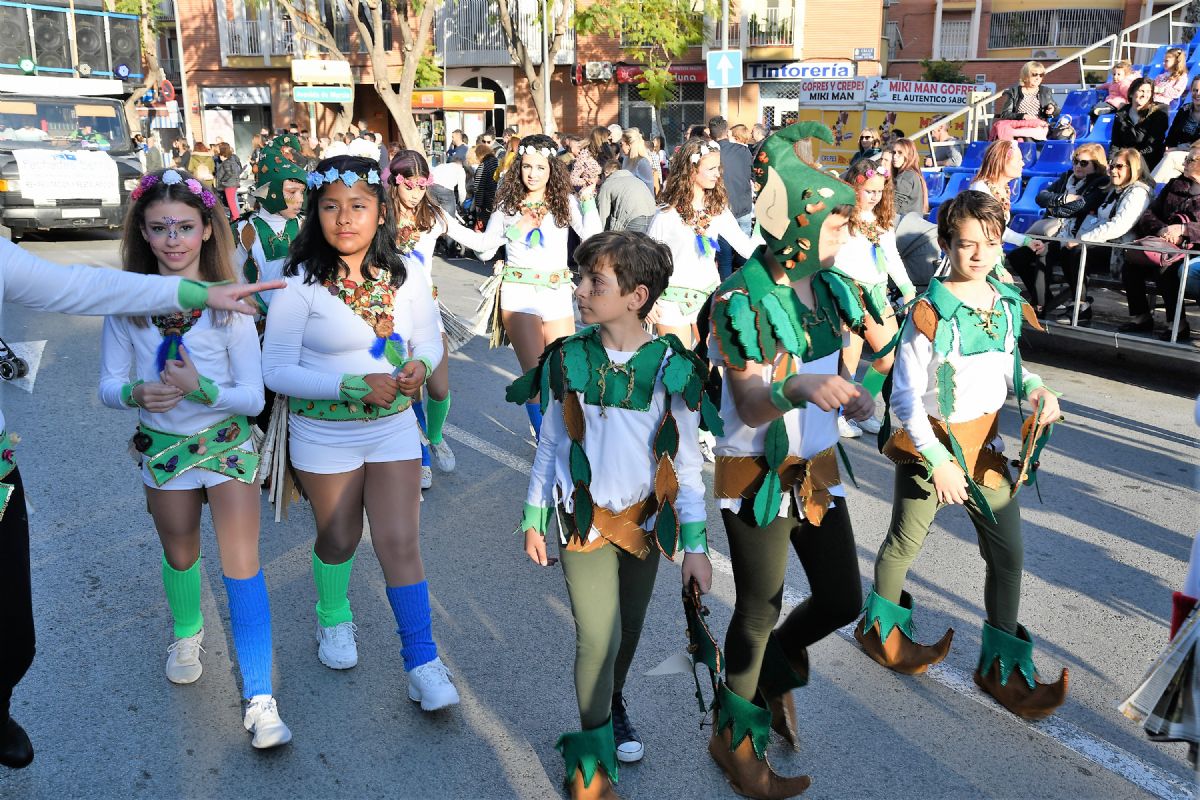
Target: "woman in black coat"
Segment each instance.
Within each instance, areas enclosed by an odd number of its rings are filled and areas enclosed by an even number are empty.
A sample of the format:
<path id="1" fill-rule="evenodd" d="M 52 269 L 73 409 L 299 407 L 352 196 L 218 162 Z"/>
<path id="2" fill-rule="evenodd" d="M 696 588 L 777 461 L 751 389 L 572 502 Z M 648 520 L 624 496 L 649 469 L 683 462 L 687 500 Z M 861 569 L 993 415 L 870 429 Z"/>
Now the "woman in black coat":
<path id="1" fill-rule="evenodd" d="M 1153 101 L 1153 83 L 1149 79 L 1139 78 L 1132 83 L 1129 90 L 1129 103 L 1117 113 L 1115 117 L 1111 142 L 1111 149 L 1133 148 L 1140 152 L 1149 168 L 1153 169 L 1163 157 L 1169 124 L 1167 107 Z"/>

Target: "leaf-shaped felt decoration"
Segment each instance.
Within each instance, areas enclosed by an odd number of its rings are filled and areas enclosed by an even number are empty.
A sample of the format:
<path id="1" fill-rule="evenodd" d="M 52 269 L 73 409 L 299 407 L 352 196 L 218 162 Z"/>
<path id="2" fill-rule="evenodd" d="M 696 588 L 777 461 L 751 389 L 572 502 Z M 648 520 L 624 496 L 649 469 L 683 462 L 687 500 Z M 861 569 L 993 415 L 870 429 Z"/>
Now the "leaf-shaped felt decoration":
<path id="1" fill-rule="evenodd" d="M 851 329 L 856 331 L 861 330 L 865 320 L 866 311 L 863 307 L 861 293 L 852 281 L 833 271 L 825 270 L 818 274 L 828 288 L 839 314 Z"/>
<path id="2" fill-rule="evenodd" d="M 710 322 L 713 337 L 721 358 L 730 367 L 736 369 L 744 369 L 746 365 L 746 358 L 737 339 L 737 334 L 733 327 L 728 311 L 728 301 L 721 299 L 714 299 L 712 306 Z"/>
<path id="3" fill-rule="evenodd" d="M 779 417 L 772 421 L 767 428 L 764 443 L 764 456 L 769 467 L 773 470 L 777 469 L 787 457 L 789 448 L 789 439 L 786 425 L 783 418 Z"/>
<path id="4" fill-rule="evenodd" d="M 702 372 L 693 371 L 683 388 L 682 398 L 689 409 L 693 411 L 699 410 L 701 399 L 703 392 L 704 376 Z"/>
<path id="5" fill-rule="evenodd" d="M 668 559 L 673 560 L 679 544 L 679 522 L 673 504 L 668 503 L 660 507 L 655 525 L 656 542 L 661 551 Z"/>
<path id="6" fill-rule="evenodd" d="M 701 401 L 701 418 L 705 428 L 716 436 L 724 436 L 723 420 L 717 408 L 706 393 L 705 393 Z"/>
<path id="7" fill-rule="evenodd" d="M 575 483 L 574 508 L 573 514 L 576 525 L 576 530 L 581 542 L 586 542 L 590 534 L 594 515 L 593 501 L 587 486 L 581 483 Z"/>
<path id="8" fill-rule="evenodd" d="M 662 372 L 663 385 L 670 394 L 681 394 L 692 376 L 694 369 L 693 364 L 685 357 L 673 352 Z"/>
<path id="9" fill-rule="evenodd" d="M 953 326 L 948 321 L 937 325 L 933 341 L 934 349 L 938 355 L 944 357 L 948 355 L 951 351 L 953 343 Z"/>
<path id="10" fill-rule="evenodd" d="M 521 404 L 528 402 L 535 392 L 540 378 L 541 365 L 530 370 L 509 385 L 506 389 L 505 397 L 507 402 Z"/>
<path id="11" fill-rule="evenodd" d="M 736 345 L 747 360 L 760 362 L 764 360 L 759 345 L 757 328 L 758 324 L 758 315 L 752 307 L 748 295 L 741 292 L 734 292 L 729 295 L 727 306 L 727 312 L 731 327 L 736 335 Z"/>
<path id="12" fill-rule="evenodd" d="M 654 455 L 656 459 L 665 454 L 673 459 L 677 455 L 679 443 L 679 432 L 678 425 L 672 413 L 668 407 L 654 439 Z"/>
<path id="13" fill-rule="evenodd" d="M 400 367 L 407 361 L 407 354 L 402 350 L 403 345 L 399 337 L 390 337 L 385 341 L 383 354 L 389 364 L 395 367 Z"/>
<path id="14" fill-rule="evenodd" d="M 569 391 L 563 398 L 562 403 L 565 427 L 570 440 L 577 442 L 582 441 L 585 428 L 582 406 L 577 394 Z"/>
<path id="15" fill-rule="evenodd" d="M 576 484 L 590 485 L 592 477 L 590 463 L 581 443 L 577 441 L 572 441 L 569 454 L 569 469 L 572 482 Z"/>
<path id="16" fill-rule="evenodd" d="M 782 498 L 780 477 L 774 470 L 770 470 L 766 473 L 763 483 L 755 495 L 753 508 L 756 522 L 759 527 L 765 527 L 778 516 Z"/>
<path id="17" fill-rule="evenodd" d="M 680 487 L 674 465 L 670 456 L 664 455 L 658 459 L 655 473 L 654 488 L 654 494 L 660 505 L 668 502 L 672 502 L 676 499 Z"/>
<path id="18" fill-rule="evenodd" d="M 566 387 L 572 391 L 584 391 L 587 386 L 590 374 L 590 368 L 587 350 L 584 342 L 576 339 L 564 343 L 562 350 L 562 357 L 565 370 Z"/>
<path id="19" fill-rule="evenodd" d="M 939 413 L 943 420 L 949 420 L 954 410 L 955 386 L 955 369 L 951 361 L 943 361 L 937 369 L 936 374 Z"/>
<path id="20" fill-rule="evenodd" d="M 785 310 L 778 296 L 774 294 L 770 294 L 763 297 L 761 303 L 772 330 L 785 351 L 797 355 L 802 355 L 801 341 L 797 334 L 795 325 Z"/>

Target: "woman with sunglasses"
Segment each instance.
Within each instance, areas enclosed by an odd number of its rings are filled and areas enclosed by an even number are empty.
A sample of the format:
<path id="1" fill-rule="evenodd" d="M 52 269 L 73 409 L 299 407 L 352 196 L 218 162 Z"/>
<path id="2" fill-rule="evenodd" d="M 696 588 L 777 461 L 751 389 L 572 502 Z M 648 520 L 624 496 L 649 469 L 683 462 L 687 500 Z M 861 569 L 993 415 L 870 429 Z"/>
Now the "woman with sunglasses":
<path id="1" fill-rule="evenodd" d="M 850 165 L 852 166 L 864 158 L 873 160 L 878 159 L 882 151 L 881 149 L 882 143 L 880 135 L 875 131 L 871 129 L 863 129 L 859 136 L 857 152 L 851 158 Z"/>
<path id="2" fill-rule="evenodd" d="M 1086 216 L 1100 206 L 1108 187 L 1107 160 L 1104 150 L 1099 144 L 1087 143 L 1078 147 L 1073 155 L 1071 168 L 1035 196 L 1036 204 L 1045 210 L 1045 217 L 1026 233 L 1057 235 L 1063 239 L 1073 238 L 1075 231 Z M 1046 315 L 1054 306 L 1049 302 L 1050 266 L 1058 260 L 1058 244 L 1042 242 L 1049 245 L 1039 254 L 1028 246 L 1021 246 L 1008 254 L 1008 267 L 1020 277 L 1026 288 L 1026 295 L 1040 318 Z"/>
<path id="3" fill-rule="evenodd" d="M 1169 120 L 1166 106 L 1154 100 L 1154 85 L 1149 79 L 1139 78 L 1131 84 L 1129 92 L 1129 103 L 1115 115 L 1110 149 L 1134 148 L 1140 152 L 1150 168 L 1154 168 L 1162 158 L 1165 151 Z"/>
<path id="4" fill-rule="evenodd" d="M 1045 69 L 1038 61 L 1029 61 L 1022 67 L 1018 84 L 1007 88 L 996 105 L 996 123 L 993 128 L 993 139 L 1015 138 L 1044 140 L 1048 132 L 1048 120 L 1058 112 L 1051 90 L 1043 84 Z"/>
<path id="5" fill-rule="evenodd" d="M 1128 243 L 1134 240 L 1134 226 L 1150 204 L 1154 189 L 1154 182 L 1140 153 L 1132 148 L 1126 148 L 1115 152 L 1108 166 L 1109 180 L 1103 188 L 1104 195 L 1099 206 L 1084 217 L 1073 231 L 1062 231 L 1070 237 L 1057 252 L 1057 262 L 1069 287 L 1067 297 L 1074 299 L 1078 277 L 1078 266 L 1082 251 L 1080 243 L 1098 244 L 1107 242 Z M 1087 272 L 1107 271 L 1114 251 L 1106 247 L 1089 246 L 1087 252 L 1087 269 L 1084 274 L 1078 321 L 1085 324 L 1090 322 L 1092 314 L 1091 306 L 1092 298 L 1087 295 Z M 1073 302 L 1063 311 L 1065 318 L 1070 318 Z"/>

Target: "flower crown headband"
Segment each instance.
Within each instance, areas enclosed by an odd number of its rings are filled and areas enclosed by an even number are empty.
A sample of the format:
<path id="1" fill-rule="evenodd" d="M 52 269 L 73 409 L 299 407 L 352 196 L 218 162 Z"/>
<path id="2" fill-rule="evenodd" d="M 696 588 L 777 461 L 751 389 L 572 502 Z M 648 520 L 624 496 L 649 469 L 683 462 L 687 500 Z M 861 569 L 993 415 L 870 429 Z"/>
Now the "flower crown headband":
<path id="1" fill-rule="evenodd" d="M 518 148 L 518 155 L 533 154 L 539 154 L 548 159 L 552 158 L 556 155 L 556 151 L 549 147 L 543 147 L 539 148 L 531 145 L 520 145 Z"/>
<path id="2" fill-rule="evenodd" d="M 335 168 L 331 167 L 324 172 L 309 172 L 306 181 L 308 189 L 315 189 L 327 184 L 331 184 L 339 180 L 351 189 L 359 180 L 364 180 L 370 185 L 377 185 L 382 182 L 378 170 L 372 168 L 364 175 L 360 173 L 348 170 L 340 172 Z"/>
<path id="3" fill-rule="evenodd" d="M 137 201 L 149 189 L 160 182 L 168 186 L 183 183 L 191 193 L 199 197 L 205 208 L 209 210 L 215 207 L 217 201 L 215 195 L 194 178 L 184 179 L 177 170 L 170 169 L 162 173 L 161 178 L 158 174 L 152 173 L 144 175 L 137 186 L 130 194 L 132 200 Z"/>
<path id="4" fill-rule="evenodd" d="M 855 178 L 855 183 L 860 185 L 864 183 L 868 180 L 875 177 L 882 177 L 886 178 L 890 177 L 890 170 L 883 166 L 876 169 L 868 168 L 864 174 L 857 175 Z"/>
<path id="5" fill-rule="evenodd" d="M 720 153 L 720 147 L 718 143 L 714 141 L 709 141 L 700 145 L 698 152 L 692 154 L 689 159 L 691 164 L 698 164 L 702 157 L 710 153 Z"/>
<path id="6" fill-rule="evenodd" d="M 395 185 L 399 186 L 401 185 L 408 189 L 423 188 L 427 188 L 433 184 L 433 179 L 429 176 L 408 178 L 395 174 L 392 176 Z"/>

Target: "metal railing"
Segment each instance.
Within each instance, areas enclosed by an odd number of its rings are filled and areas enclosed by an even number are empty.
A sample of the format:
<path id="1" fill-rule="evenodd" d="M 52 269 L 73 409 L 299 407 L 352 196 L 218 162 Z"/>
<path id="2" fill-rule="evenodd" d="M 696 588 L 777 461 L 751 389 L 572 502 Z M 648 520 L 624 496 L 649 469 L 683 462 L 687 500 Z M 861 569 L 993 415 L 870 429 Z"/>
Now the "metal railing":
<path id="1" fill-rule="evenodd" d="M 294 49 L 294 33 L 291 19 L 262 16 L 263 17 L 240 18 L 224 21 L 222 44 L 223 56 L 263 56 L 264 44 L 269 50 L 269 55 L 291 55 Z"/>
<path id="2" fill-rule="evenodd" d="M 716 49 L 722 47 L 722 21 L 714 18 L 709 24 L 706 37 L 706 45 L 711 49 Z M 741 40 L 742 28 L 740 21 L 731 19 L 729 26 L 728 44 L 732 48 L 741 48 L 742 44 Z"/>
<path id="3" fill-rule="evenodd" d="M 995 12 L 991 14 L 988 42 L 988 49 L 1035 48 L 1069 46 L 1083 46 L 1093 41 L 1097 32 L 1113 31 L 1119 28 L 1123 17 L 1123 9 L 1078 9 L 1047 9 L 1024 11 Z"/>
<path id="4" fill-rule="evenodd" d="M 794 41 L 793 13 L 790 7 L 784 8 L 767 8 L 750 14 L 746 21 L 748 31 L 747 46 L 751 47 L 764 46 L 791 46 Z"/>
<path id="5" fill-rule="evenodd" d="M 435 32 L 436 53 L 447 67 L 484 66 L 512 66 L 507 40 L 496 16 L 494 5 L 490 0 L 447 0 L 438 11 Z M 541 65 L 541 29 L 538 12 L 534 14 L 532 10 L 520 14 L 517 27 L 523 40 L 528 46 L 534 64 Z M 573 26 L 568 22 L 566 36 L 553 61 L 558 65 L 574 63 L 576 40 Z M 557 5 L 564 0 L 550 2 L 550 16 L 556 19 L 558 12 Z M 573 17 L 573 0 L 565 0 L 568 4 L 567 17 L 569 22 Z"/>

